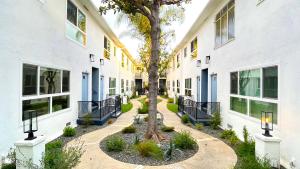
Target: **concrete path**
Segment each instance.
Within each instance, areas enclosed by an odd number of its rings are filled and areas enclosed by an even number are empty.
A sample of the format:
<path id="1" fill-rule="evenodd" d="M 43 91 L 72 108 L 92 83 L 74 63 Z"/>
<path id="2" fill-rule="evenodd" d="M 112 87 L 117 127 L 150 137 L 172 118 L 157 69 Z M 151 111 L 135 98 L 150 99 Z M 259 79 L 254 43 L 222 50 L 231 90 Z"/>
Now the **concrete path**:
<path id="1" fill-rule="evenodd" d="M 142 166 L 121 162 L 114 159 L 105 154 L 99 147 L 99 144 L 102 139 L 114 133 L 119 132 L 123 128 L 133 123 L 133 118 L 137 113 L 137 109 L 141 106 L 140 102 L 134 99 L 132 100 L 133 106 L 132 110 L 126 113 L 121 115 L 113 124 L 105 128 L 94 131 L 95 132 L 88 133 L 82 136 L 81 140 L 84 141 L 84 146 L 85 152 L 81 159 L 80 164 L 75 168 L 82 169 L 229 169 L 233 168 L 237 160 L 236 154 L 234 152 L 231 148 L 221 141 L 208 135 L 196 130 L 190 128 L 182 124 L 180 120 L 175 113 L 169 111 L 166 107 L 167 102 L 164 98 L 158 105 L 158 110 L 163 113 L 164 117 L 164 123 L 169 126 L 174 126 L 176 131 L 187 130 L 191 132 L 192 136 L 196 139 L 199 146 L 199 151 L 192 157 L 184 161 L 174 164 L 162 166 Z M 72 144 L 73 142 L 68 143 Z"/>

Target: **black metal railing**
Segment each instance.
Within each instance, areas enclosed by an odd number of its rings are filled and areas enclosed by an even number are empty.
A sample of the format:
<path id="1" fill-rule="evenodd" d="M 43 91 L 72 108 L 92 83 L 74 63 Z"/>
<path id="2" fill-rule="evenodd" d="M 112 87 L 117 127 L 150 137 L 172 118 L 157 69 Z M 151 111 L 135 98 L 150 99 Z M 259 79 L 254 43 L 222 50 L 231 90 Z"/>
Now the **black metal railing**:
<path id="1" fill-rule="evenodd" d="M 190 99 L 186 99 L 182 96 L 179 96 L 178 101 L 178 108 L 181 113 L 189 115 L 191 118 L 197 121 L 206 120 L 210 119 L 213 114 L 215 113 L 219 113 L 220 111 L 220 103 L 218 102 L 197 102 Z"/>
<path id="2" fill-rule="evenodd" d="M 78 118 L 81 119 L 82 119 L 88 116 L 93 120 L 100 120 L 105 117 L 114 113 L 116 113 L 121 110 L 121 100 L 120 96 L 114 96 L 116 97 L 112 97 L 105 100 L 99 101 L 78 101 Z"/>

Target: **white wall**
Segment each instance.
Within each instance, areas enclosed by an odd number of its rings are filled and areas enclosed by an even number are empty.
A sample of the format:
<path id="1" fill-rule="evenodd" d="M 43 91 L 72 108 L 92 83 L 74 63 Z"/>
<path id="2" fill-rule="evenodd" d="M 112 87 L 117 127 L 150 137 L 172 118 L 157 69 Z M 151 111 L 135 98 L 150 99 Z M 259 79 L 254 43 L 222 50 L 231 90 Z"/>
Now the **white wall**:
<path id="1" fill-rule="evenodd" d="M 100 67 L 99 59 L 103 57 L 104 33 L 99 24 L 81 4 L 78 0 L 74 0 L 75 5 L 86 15 L 87 21 L 87 45 L 84 47 L 65 37 L 66 11 L 66 0 L 50 0 L 43 3 L 38 0 L 23 1 L 13 0 L 1 0 L 1 6 L 0 19 L 1 23 L 0 30 L 0 34 L 1 38 L 0 43 L 0 76 L 1 80 L 0 91 L 0 133 L 3 133 L 0 139 L 0 155 L 5 155 L 8 149 L 13 146 L 14 142 L 20 139 L 24 139 L 27 135 L 23 134 L 22 121 L 22 67 L 23 63 L 27 63 L 54 68 L 65 69 L 71 71 L 70 84 L 70 108 L 62 111 L 42 116 L 38 118 L 39 124 L 39 131 L 35 134 L 42 135 L 46 135 L 48 140 L 52 140 L 61 134 L 67 122 L 71 122 L 72 126 L 76 126 L 77 112 L 78 107 L 77 102 L 81 100 L 81 90 L 82 72 L 89 72 L 89 98 L 91 101 L 91 81 L 92 67 L 100 68 L 100 74 L 104 75 L 106 79 L 105 83 L 106 87 L 105 90 L 108 94 L 108 77 L 113 77 L 117 78 L 117 83 L 120 76 L 120 72 L 116 58 L 112 55 L 110 60 L 105 59 L 105 65 Z M 95 54 L 95 62 L 90 62 L 89 54 Z M 111 50 L 113 54 L 113 44 Z M 119 92 L 117 86 L 117 94 Z"/>
<path id="2" fill-rule="evenodd" d="M 278 125 L 275 126 L 275 130 L 272 134 L 281 138 L 281 156 L 282 164 L 286 166 L 293 158 L 296 159 L 296 168 L 300 168 L 300 150 L 298 145 L 300 141 L 299 123 L 300 117 L 299 111 L 300 107 L 300 100 L 298 99 L 300 92 L 297 86 L 300 82 L 300 72 L 298 68 L 300 61 L 300 52 L 299 48 L 300 44 L 300 34 L 299 30 L 300 26 L 299 18 L 300 4 L 297 0 L 288 0 L 284 1 L 278 0 L 266 0 L 258 6 L 256 1 L 235 1 L 235 40 L 217 49 L 214 48 L 215 26 L 215 16 L 224 6 L 229 1 L 218 1 L 222 4 L 213 7 L 213 11 L 205 21 L 198 29 L 198 59 L 202 59 L 202 64 L 201 69 L 209 68 L 209 74 L 217 73 L 218 77 L 218 100 L 221 104 L 221 112 L 223 119 L 222 127 L 226 129 L 228 124 L 231 125 L 242 140 L 242 131 L 244 124 L 248 129 L 252 136 L 257 133 L 262 133 L 260 126 L 260 120 L 256 119 L 231 111 L 230 110 L 230 72 L 246 69 L 259 68 L 267 66 L 278 65 L 279 76 L 278 121 Z M 181 75 L 171 69 L 167 79 L 174 79 L 177 77 L 195 76 L 195 72 L 201 73 L 192 63 L 185 64 Z M 205 56 L 211 55 L 211 61 L 209 65 L 205 65 Z M 194 59 L 193 63 L 197 62 Z"/>

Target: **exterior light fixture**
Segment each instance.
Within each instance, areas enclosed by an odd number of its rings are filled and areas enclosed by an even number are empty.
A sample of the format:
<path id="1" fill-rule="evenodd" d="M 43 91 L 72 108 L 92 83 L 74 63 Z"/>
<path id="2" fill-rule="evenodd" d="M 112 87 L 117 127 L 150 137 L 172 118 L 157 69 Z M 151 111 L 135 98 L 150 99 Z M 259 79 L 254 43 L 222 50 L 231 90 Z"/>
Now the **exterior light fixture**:
<path id="1" fill-rule="evenodd" d="M 37 112 L 33 110 L 29 110 L 25 112 L 24 111 L 23 120 L 24 118 L 23 125 L 23 132 L 28 134 L 28 137 L 24 140 L 33 140 L 37 137 L 34 136 L 34 132 L 38 131 L 38 125 L 37 116 Z"/>
<path id="2" fill-rule="evenodd" d="M 261 112 L 261 127 L 264 131 L 265 129 L 265 133 L 262 134 L 267 137 L 272 137 L 272 135 L 270 135 L 270 131 L 273 131 L 273 112 Z"/>
<path id="3" fill-rule="evenodd" d="M 100 59 L 100 65 L 104 65 L 104 59 Z"/>
<path id="4" fill-rule="evenodd" d="M 197 65 L 195 66 L 200 67 L 201 67 L 201 60 L 197 60 Z"/>
<path id="5" fill-rule="evenodd" d="M 206 56 L 206 64 L 209 64 L 210 62 L 210 56 Z"/>
<path id="6" fill-rule="evenodd" d="M 95 62 L 95 55 L 94 54 L 90 54 L 89 56 L 90 60 L 90 62 Z"/>

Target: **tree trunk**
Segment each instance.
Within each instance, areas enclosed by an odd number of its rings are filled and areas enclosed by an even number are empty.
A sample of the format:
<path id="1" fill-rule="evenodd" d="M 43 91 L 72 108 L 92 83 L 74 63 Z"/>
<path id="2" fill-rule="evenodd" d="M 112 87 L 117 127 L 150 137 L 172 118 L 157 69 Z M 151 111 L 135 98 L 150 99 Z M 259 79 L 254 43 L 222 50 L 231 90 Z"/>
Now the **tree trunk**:
<path id="1" fill-rule="evenodd" d="M 155 20 L 149 23 L 151 23 L 151 53 L 149 69 L 149 118 L 147 132 L 145 136 L 148 139 L 152 139 L 158 142 L 164 138 L 158 133 L 157 126 L 157 102 L 158 80 L 158 68 L 160 49 L 160 36 L 161 32 L 160 25 L 160 21 L 159 14 L 160 4 L 154 2 L 153 7 L 151 11 L 152 16 Z"/>

